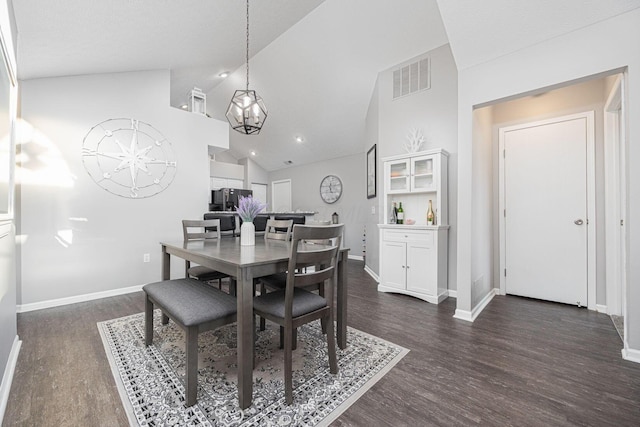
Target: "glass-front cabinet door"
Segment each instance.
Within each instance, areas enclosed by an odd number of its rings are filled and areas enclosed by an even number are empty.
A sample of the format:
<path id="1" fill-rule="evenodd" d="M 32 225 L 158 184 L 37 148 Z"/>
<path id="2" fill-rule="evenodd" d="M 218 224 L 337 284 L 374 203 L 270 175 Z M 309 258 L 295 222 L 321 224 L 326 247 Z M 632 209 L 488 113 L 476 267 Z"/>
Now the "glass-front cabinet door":
<path id="1" fill-rule="evenodd" d="M 405 193 L 410 191 L 411 165 L 409 159 L 404 159 L 406 160 L 391 161 L 385 163 L 386 168 L 385 175 L 387 181 L 386 183 L 387 193 L 391 194 L 396 193 Z"/>
<path id="2" fill-rule="evenodd" d="M 417 192 L 426 191 L 435 191 L 435 186 L 434 171 L 435 167 L 434 156 L 422 156 L 420 157 L 411 158 L 411 191 Z"/>

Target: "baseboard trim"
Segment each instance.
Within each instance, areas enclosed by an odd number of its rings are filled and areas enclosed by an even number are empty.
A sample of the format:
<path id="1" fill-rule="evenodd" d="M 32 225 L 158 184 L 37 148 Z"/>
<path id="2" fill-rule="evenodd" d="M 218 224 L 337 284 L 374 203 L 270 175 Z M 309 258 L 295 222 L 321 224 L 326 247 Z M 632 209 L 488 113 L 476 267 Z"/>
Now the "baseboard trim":
<path id="1" fill-rule="evenodd" d="M 595 311 L 601 313 L 608 314 L 608 310 L 606 305 L 598 304 L 596 304 L 595 307 Z"/>
<path id="2" fill-rule="evenodd" d="M 365 272 L 368 273 L 378 284 L 380 281 L 379 276 L 372 270 L 368 267 L 370 266 L 365 265 L 364 268 Z"/>
<path id="3" fill-rule="evenodd" d="M 457 290 L 450 290 L 449 288 L 448 292 L 448 296 L 454 298 L 458 299 L 457 298 Z"/>
<path id="4" fill-rule="evenodd" d="M 352 260 L 363 261 L 364 261 L 364 257 L 362 256 L 352 255 L 348 255 L 348 259 Z"/>
<path id="5" fill-rule="evenodd" d="M 0 387 L 0 424 L 2 424 L 9 397 L 12 382 L 14 375 L 19 353 L 22 342 L 16 334 L 9 356 L 9 358 L 5 367 L 4 373 Z"/>
<path id="6" fill-rule="evenodd" d="M 640 350 L 631 349 L 625 348 L 624 347 L 621 351 L 623 360 L 626 360 L 637 363 L 640 363 Z"/>
<path id="7" fill-rule="evenodd" d="M 22 313 L 49 308 L 82 302 L 90 301 L 103 298 L 121 295 L 129 293 L 141 291 L 143 284 L 130 287 L 117 289 L 69 297 L 26 304 L 17 305 L 17 312 Z"/>
<path id="8" fill-rule="evenodd" d="M 460 320 L 471 322 L 473 322 L 473 315 L 472 317 L 471 311 L 456 309 L 453 317 Z"/>
<path id="9" fill-rule="evenodd" d="M 473 322 L 480 314 L 498 292 L 495 288 L 492 288 L 478 304 L 470 311 L 456 309 L 453 317 L 464 321 Z"/>

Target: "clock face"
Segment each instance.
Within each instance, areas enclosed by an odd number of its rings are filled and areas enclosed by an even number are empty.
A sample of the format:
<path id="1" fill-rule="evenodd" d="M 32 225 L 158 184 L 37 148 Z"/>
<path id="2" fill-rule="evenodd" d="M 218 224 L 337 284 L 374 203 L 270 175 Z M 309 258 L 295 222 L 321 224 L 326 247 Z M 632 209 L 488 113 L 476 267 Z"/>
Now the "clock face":
<path id="1" fill-rule="evenodd" d="M 342 191 L 342 182 L 337 176 L 333 175 L 328 175 L 321 181 L 320 190 L 320 194 L 323 201 L 330 204 L 334 203 L 341 197 Z"/>
<path id="2" fill-rule="evenodd" d="M 109 192 L 126 198 L 140 198 L 151 197 L 167 188 L 175 177 L 176 165 L 171 144 L 161 133 L 149 124 L 133 119 L 109 119 L 96 125 L 88 132 L 83 141 L 82 158 L 86 170 L 95 182 Z"/>

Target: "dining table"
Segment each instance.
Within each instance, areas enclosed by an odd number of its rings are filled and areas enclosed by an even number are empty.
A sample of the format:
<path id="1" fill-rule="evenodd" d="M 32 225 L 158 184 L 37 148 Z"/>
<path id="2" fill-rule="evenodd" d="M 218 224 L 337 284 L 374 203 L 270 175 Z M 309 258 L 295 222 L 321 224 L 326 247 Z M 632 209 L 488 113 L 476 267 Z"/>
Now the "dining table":
<path id="1" fill-rule="evenodd" d="M 253 387 L 253 313 L 254 279 L 268 275 L 287 271 L 292 242 L 255 238 L 255 245 L 247 246 L 241 245 L 239 237 L 224 237 L 216 240 L 174 241 L 160 241 L 162 249 L 162 280 L 169 280 L 171 276 L 171 255 L 226 274 L 236 279 L 237 315 L 237 374 L 238 402 L 241 409 L 251 406 Z M 340 248 L 337 267 L 336 300 L 336 333 L 338 346 L 343 350 L 347 345 L 347 264 L 349 248 Z"/>

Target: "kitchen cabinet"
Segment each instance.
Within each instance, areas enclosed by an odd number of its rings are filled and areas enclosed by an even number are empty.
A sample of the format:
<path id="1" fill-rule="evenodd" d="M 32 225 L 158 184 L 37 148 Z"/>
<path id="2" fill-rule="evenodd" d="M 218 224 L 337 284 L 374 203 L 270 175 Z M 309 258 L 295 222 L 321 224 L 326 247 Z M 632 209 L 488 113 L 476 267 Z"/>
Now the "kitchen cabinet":
<path id="1" fill-rule="evenodd" d="M 226 188 L 243 189 L 244 187 L 244 181 L 242 180 L 226 178 L 214 177 L 210 177 L 210 186 L 211 190 L 217 190 L 222 188 Z"/>

